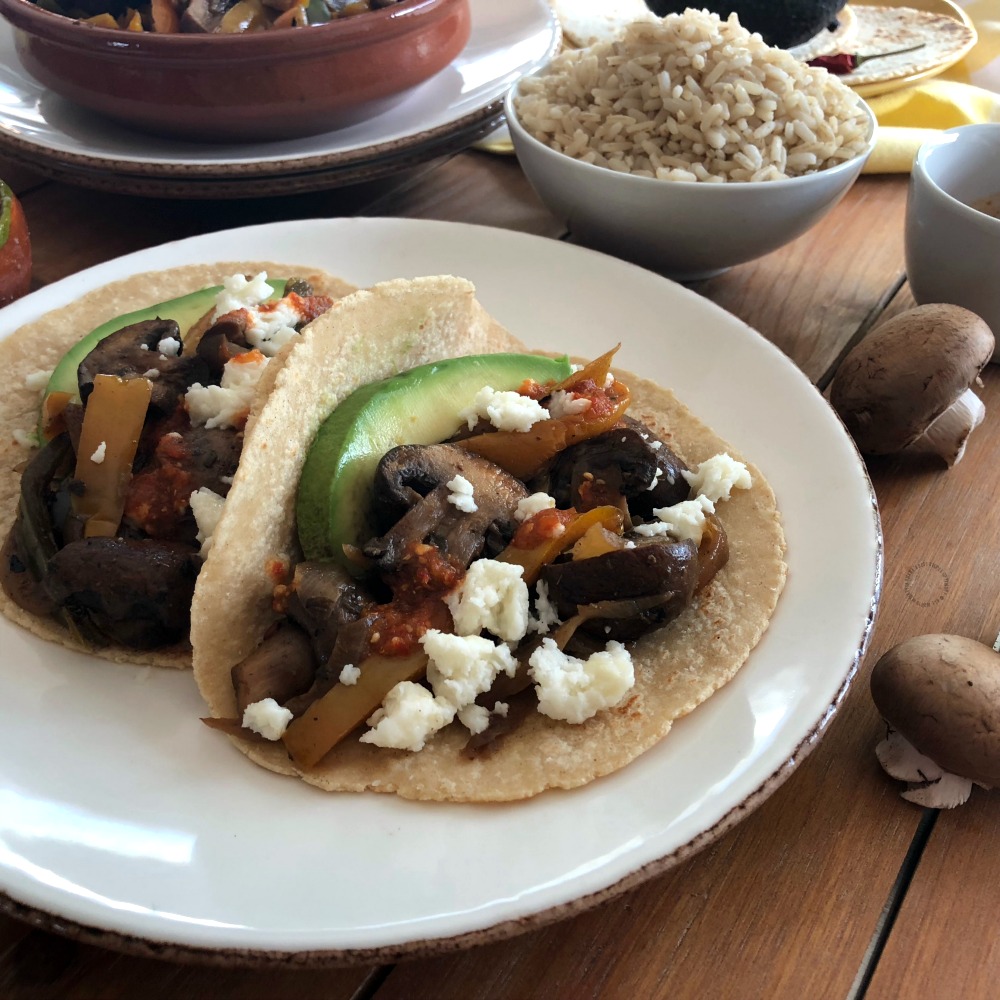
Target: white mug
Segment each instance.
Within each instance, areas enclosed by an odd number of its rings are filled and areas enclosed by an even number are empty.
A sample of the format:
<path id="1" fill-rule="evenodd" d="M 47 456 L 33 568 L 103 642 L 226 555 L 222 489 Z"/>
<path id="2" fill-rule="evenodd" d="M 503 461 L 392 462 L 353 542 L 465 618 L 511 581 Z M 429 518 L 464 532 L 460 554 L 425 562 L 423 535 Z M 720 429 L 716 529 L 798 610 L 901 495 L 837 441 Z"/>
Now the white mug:
<path id="1" fill-rule="evenodd" d="M 913 166 L 907 202 L 905 237 L 906 271 L 913 296 L 918 303 L 944 302 L 962 306 L 979 315 L 991 328 L 999 344 L 992 360 L 1000 362 L 1000 163 L 1000 123 L 961 126 L 946 131 L 920 148 Z"/>

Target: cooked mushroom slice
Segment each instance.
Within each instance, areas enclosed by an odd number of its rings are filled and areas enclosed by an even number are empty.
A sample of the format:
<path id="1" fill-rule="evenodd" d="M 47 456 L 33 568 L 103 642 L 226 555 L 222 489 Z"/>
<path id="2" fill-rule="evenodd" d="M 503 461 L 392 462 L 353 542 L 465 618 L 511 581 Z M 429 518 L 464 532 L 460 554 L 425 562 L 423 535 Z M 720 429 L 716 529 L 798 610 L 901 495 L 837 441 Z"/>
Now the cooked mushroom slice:
<path id="1" fill-rule="evenodd" d="M 191 0 L 181 18 L 181 31 L 189 33 L 211 33 L 216 31 L 226 11 L 235 4 L 238 0 Z"/>
<path id="2" fill-rule="evenodd" d="M 189 629 L 190 606 L 199 565 L 199 558 L 190 547 L 155 541 L 94 537 L 70 543 L 53 556 L 49 564 L 48 585 L 55 601 L 75 617 L 87 619 L 110 642 L 138 649 L 167 645 L 185 638 Z"/>
<path id="3" fill-rule="evenodd" d="M 205 362 L 212 377 L 221 378 L 226 363 L 241 354 L 247 353 L 250 349 L 245 340 L 245 323 L 234 319 L 227 319 L 212 326 L 199 338 L 196 348 L 196 355 Z"/>
<path id="4" fill-rule="evenodd" d="M 320 664 L 326 663 L 335 645 L 339 631 L 343 626 L 360 618 L 374 600 L 338 563 L 318 561 L 304 561 L 296 566 L 287 610 L 289 617 L 307 633 L 312 643 L 314 654 Z"/>
<path id="5" fill-rule="evenodd" d="M 148 376 L 152 387 L 150 406 L 165 414 L 172 411 L 180 397 L 193 382 L 207 380 L 208 368 L 205 362 L 196 355 L 165 355 L 157 349 L 163 339 L 180 341 L 179 327 L 175 321 L 156 319 L 129 325 L 101 340 L 78 366 L 78 382 L 80 397 L 85 403 L 93 388 L 94 377 L 99 374 L 114 375 L 124 379 Z"/>
<path id="6" fill-rule="evenodd" d="M 316 666 L 309 636 L 295 624 L 284 621 L 248 657 L 232 668 L 231 674 L 240 717 L 248 705 L 271 697 L 280 704 L 308 689 L 313 681 Z"/>
<path id="7" fill-rule="evenodd" d="M 581 512 L 602 505 L 620 505 L 622 496 L 628 498 L 628 509 L 637 516 L 650 517 L 654 507 L 668 506 L 688 498 L 689 488 L 679 473 L 687 467 L 662 441 L 640 422 L 626 417 L 619 426 L 565 449 L 555 460 L 547 475 L 532 485 L 554 496 L 558 508 L 574 507 Z"/>
<path id="8" fill-rule="evenodd" d="M 436 546 L 458 564 L 465 566 L 483 553 L 494 554 L 512 537 L 516 524 L 514 513 L 518 502 L 529 494 L 522 483 L 492 463 L 453 445 L 407 446 L 392 449 L 380 462 L 375 477 L 375 506 L 380 523 L 394 524 L 385 534 L 368 542 L 362 549 L 381 572 L 390 572 L 397 567 L 410 543 L 425 542 Z M 471 484 L 474 510 L 462 509 L 452 501 L 455 497 L 447 484 L 460 475 Z"/>
<path id="9" fill-rule="evenodd" d="M 863 455 L 880 455 L 903 451 L 937 454 L 951 467 L 962 458 L 969 434 L 982 420 L 986 409 L 971 388 L 994 351 L 994 335 L 980 317 L 955 305 L 930 304 L 910 309 L 883 323 L 850 351 L 841 364 L 831 387 L 831 401 Z"/>
<path id="10" fill-rule="evenodd" d="M 579 606 L 609 601 L 617 602 L 635 600 L 635 613 L 623 618 L 605 618 L 589 620 L 581 625 L 581 630 L 608 640 L 628 641 L 662 626 L 677 616 L 692 599 L 699 577 L 698 547 L 692 542 L 658 538 L 639 541 L 634 548 L 617 550 L 593 558 L 551 564 L 542 571 L 542 579 L 547 583 L 549 595 L 563 620 L 571 618 Z M 649 608 L 640 599 L 662 598 Z"/>
<path id="11" fill-rule="evenodd" d="M 629 496 L 629 507 L 632 515 L 650 519 L 654 508 L 668 507 L 689 498 L 690 488 L 681 473 L 688 470 L 688 466 L 661 438 L 645 425 L 626 415 L 622 421 L 629 427 L 637 431 L 655 456 L 658 473 L 652 486 Z"/>

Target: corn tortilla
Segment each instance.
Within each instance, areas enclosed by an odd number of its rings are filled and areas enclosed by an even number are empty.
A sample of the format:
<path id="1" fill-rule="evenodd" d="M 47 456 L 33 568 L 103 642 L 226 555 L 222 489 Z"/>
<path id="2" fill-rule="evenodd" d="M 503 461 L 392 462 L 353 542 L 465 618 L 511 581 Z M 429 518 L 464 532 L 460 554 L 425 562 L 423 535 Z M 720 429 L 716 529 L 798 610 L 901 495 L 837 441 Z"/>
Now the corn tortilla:
<path id="1" fill-rule="evenodd" d="M 754 486 L 718 506 L 730 541 L 730 562 L 677 621 L 639 641 L 632 650 L 637 683 L 621 705 L 578 725 L 567 725 L 534 713 L 490 755 L 469 761 L 460 754 L 468 733 L 456 723 L 434 736 L 418 754 L 361 745 L 354 733 L 311 771 L 301 771 L 289 760 L 282 745 L 232 741 L 255 762 L 280 773 L 295 774 L 324 790 L 393 792 L 409 799 L 490 802 L 524 799 L 550 788 L 573 788 L 621 768 L 661 739 L 675 719 L 689 712 L 733 677 L 765 630 L 785 580 L 784 539 L 774 496 L 759 470 L 750 465 Z M 210 559 L 199 578 L 192 610 L 195 679 L 214 717 L 233 718 L 237 713 L 230 669 L 252 651 L 275 616 L 270 606 L 273 583 L 267 568 L 272 559 L 291 565 L 297 558 L 294 513 L 297 483 L 308 446 L 326 415 L 355 388 L 414 366 L 464 354 L 526 350 L 519 341 L 490 319 L 475 300 L 473 286 L 460 279 L 441 277 L 387 283 L 349 297 L 311 326 L 283 369 L 245 444 L 241 471 L 214 537 L 225 558 Z M 620 374 L 634 393 L 630 414 L 648 423 L 691 465 L 730 448 L 667 390 L 628 373 Z"/>
<path id="2" fill-rule="evenodd" d="M 16 516 L 20 490 L 20 469 L 33 453 L 15 440 L 15 432 L 33 436 L 37 424 L 40 390 L 26 385 L 26 378 L 34 372 L 53 370 L 67 350 L 96 327 L 112 318 L 216 284 L 235 273 L 255 274 L 265 270 L 271 276 L 297 276 L 310 278 L 317 292 L 338 298 L 354 290 L 354 286 L 308 266 L 245 261 L 190 265 L 172 269 L 143 273 L 94 289 L 73 302 L 22 326 L 0 343 L 0 363 L 9 381 L 0 403 L 0 536 L 5 539 Z M 0 591 L 0 612 L 41 638 L 118 662 L 184 668 L 192 664 L 189 646 L 147 651 L 128 650 L 113 646 L 95 649 L 78 644 L 57 621 L 28 614 Z M 274 380 L 281 356 L 268 365 L 258 399 Z"/>

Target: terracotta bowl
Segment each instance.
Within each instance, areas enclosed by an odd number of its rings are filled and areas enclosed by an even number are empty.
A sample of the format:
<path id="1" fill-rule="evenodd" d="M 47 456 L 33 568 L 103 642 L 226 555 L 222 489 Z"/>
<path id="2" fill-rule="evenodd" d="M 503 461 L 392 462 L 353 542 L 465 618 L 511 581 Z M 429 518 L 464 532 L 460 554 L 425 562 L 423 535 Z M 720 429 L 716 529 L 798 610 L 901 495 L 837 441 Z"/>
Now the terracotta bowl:
<path id="1" fill-rule="evenodd" d="M 446 67 L 462 50 L 470 35 L 469 0 L 403 0 L 399 4 L 314 26 L 276 29 L 239 35 L 138 33 L 97 27 L 42 10 L 29 0 L 0 0 L 0 14 L 14 25 L 16 50 L 25 69 L 45 87 L 73 102 L 143 131 L 172 137 L 219 141 L 286 139 L 333 130 L 378 114 L 408 91 Z"/>

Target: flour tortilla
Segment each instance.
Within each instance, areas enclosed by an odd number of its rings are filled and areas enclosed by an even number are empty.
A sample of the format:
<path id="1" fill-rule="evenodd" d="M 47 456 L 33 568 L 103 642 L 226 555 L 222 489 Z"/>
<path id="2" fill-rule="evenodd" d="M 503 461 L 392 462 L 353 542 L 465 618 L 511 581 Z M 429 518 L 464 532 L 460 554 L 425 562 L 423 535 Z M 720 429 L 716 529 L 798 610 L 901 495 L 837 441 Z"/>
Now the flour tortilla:
<path id="1" fill-rule="evenodd" d="M 853 8 L 856 24 L 848 47 L 838 46 L 835 51 L 847 51 L 867 55 L 920 46 L 916 51 L 866 61 L 854 72 L 839 77 L 850 86 L 859 87 L 919 75 L 931 75 L 934 70 L 941 70 L 958 61 L 977 41 L 977 33 L 969 25 L 947 15 L 907 7 L 859 5 Z"/>
<path id="2" fill-rule="evenodd" d="M 643 0 L 548 0 L 556 15 L 562 30 L 564 43 L 567 47 L 583 48 L 598 42 L 610 40 L 623 32 L 626 26 L 634 21 L 656 19 L 656 15 L 650 11 Z"/>
<path id="3" fill-rule="evenodd" d="M 734 676 L 766 628 L 784 582 L 784 538 L 773 494 L 759 471 L 751 466 L 754 486 L 718 506 L 732 549 L 729 563 L 674 624 L 637 642 L 633 654 L 637 682 L 623 704 L 580 725 L 567 725 L 534 713 L 516 732 L 503 740 L 493 754 L 469 762 L 460 753 L 468 735 L 456 722 L 432 738 L 420 753 L 382 749 L 358 742 L 356 733 L 332 751 L 317 768 L 303 773 L 292 764 L 281 745 L 232 741 L 255 762 L 278 773 L 294 774 L 324 790 L 393 792 L 411 799 L 493 802 L 526 798 L 549 788 L 572 788 L 619 769 L 660 740 L 675 719 L 691 711 Z M 355 388 L 413 366 L 464 354 L 525 350 L 523 345 L 489 318 L 475 300 L 473 286 L 456 278 L 430 278 L 384 284 L 342 300 L 338 309 L 314 323 L 284 369 L 245 446 L 240 482 L 235 485 L 214 538 L 226 557 L 210 560 L 199 579 L 192 610 L 195 679 L 214 717 L 233 718 L 238 714 L 229 670 L 254 648 L 274 617 L 271 604 L 272 581 L 266 566 L 275 558 L 289 565 L 297 558 L 294 517 L 297 482 L 309 444 L 325 416 Z M 622 375 L 634 394 L 630 413 L 649 424 L 691 465 L 730 448 L 665 389 L 630 374 Z"/>
<path id="4" fill-rule="evenodd" d="M 96 327 L 112 318 L 216 284 L 235 273 L 256 274 L 264 270 L 271 276 L 303 277 L 311 280 L 316 292 L 338 298 L 354 290 L 354 286 L 308 266 L 243 261 L 191 265 L 165 270 L 138 274 L 93 290 L 68 305 L 52 311 L 16 330 L 0 343 L 0 366 L 8 380 L 0 405 L 0 537 L 5 539 L 15 518 L 20 494 L 20 469 L 34 452 L 15 441 L 15 431 L 31 437 L 35 433 L 41 389 L 27 387 L 26 378 L 33 373 L 51 371 L 69 348 Z M 0 610 L 7 617 L 42 638 L 117 662 L 184 668 L 192 664 L 189 646 L 139 652 L 111 646 L 97 649 L 79 645 L 57 621 L 28 614 L 0 591 Z M 269 363 L 259 396 L 271 385 L 281 363 L 281 355 Z"/>

